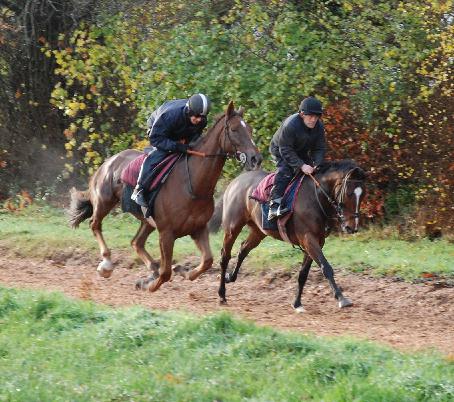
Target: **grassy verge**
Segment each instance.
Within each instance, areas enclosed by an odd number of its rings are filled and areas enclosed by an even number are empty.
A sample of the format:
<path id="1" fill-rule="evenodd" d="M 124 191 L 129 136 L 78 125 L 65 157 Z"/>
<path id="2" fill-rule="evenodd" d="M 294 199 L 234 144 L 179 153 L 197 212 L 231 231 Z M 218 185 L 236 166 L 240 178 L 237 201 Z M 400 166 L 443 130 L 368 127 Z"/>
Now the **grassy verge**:
<path id="1" fill-rule="evenodd" d="M 374 274 L 399 276 L 407 280 L 417 280 L 422 277 L 434 275 L 454 279 L 454 244 L 446 240 L 431 241 L 424 239 L 411 242 L 402 240 L 389 231 L 370 230 L 351 236 L 329 236 L 323 251 L 334 267 L 341 267 L 354 272 L 366 271 Z M 85 221 L 76 232 L 68 227 L 63 211 L 47 206 L 39 206 L 35 205 L 19 213 L 0 213 L 0 246 L 22 256 L 32 256 L 40 258 L 50 257 L 58 250 L 82 250 L 96 258 L 98 251 L 97 244 Z M 250 255 L 245 262 L 245 269 L 254 270 L 275 268 L 288 269 L 296 267 L 302 259 L 301 251 L 281 242 L 266 238 Z M 129 244 L 138 227 L 138 223 L 131 215 L 120 214 L 106 218 L 103 225 L 106 241 L 114 252 L 119 249 L 131 250 Z M 191 254 L 198 254 L 197 250 L 190 238 L 183 238 L 176 241 L 175 256 L 177 260 Z M 217 259 L 222 245 L 222 233 L 211 235 L 212 248 Z M 154 257 L 158 257 L 157 236 L 154 232 L 148 242 L 148 247 Z M 237 252 L 241 239 L 246 236 L 243 232 L 233 251 Z"/>
<path id="2" fill-rule="evenodd" d="M 157 313 L 138 308 L 114 310 L 89 303 L 72 301 L 58 294 L 19 291 L 0 288 L 0 400 L 17 401 L 46 400 L 59 401 L 110 401 L 115 400 L 154 401 L 291 401 L 308 400 L 341 401 L 446 401 L 454 399 L 454 366 L 453 361 L 434 354 L 405 354 L 371 343 L 346 339 L 338 340 L 282 333 L 231 318 L 228 314 L 217 314 L 202 319 L 177 313 Z"/>

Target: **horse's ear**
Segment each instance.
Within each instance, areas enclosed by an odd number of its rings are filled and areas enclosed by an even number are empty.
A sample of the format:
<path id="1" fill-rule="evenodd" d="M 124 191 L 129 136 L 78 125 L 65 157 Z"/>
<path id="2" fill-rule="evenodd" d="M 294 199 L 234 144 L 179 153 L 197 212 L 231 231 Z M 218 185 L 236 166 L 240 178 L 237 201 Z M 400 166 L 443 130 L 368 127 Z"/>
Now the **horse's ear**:
<path id="1" fill-rule="evenodd" d="M 234 102 L 231 100 L 229 103 L 229 104 L 226 111 L 226 115 L 228 118 L 231 117 L 234 112 Z"/>
<path id="2" fill-rule="evenodd" d="M 360 180 L 366 180 L 369 172 L 364 171 L 363 169 L 358 167 L 353 173 L 354 178 L 356 178 Z"/>
<path id="3" fill-rule="evenodd" d="M 243 106 L 240 106 L 240 107 L 237 112 L 239 116 L 243 117 L 244 112 L 245 110 Z"/>

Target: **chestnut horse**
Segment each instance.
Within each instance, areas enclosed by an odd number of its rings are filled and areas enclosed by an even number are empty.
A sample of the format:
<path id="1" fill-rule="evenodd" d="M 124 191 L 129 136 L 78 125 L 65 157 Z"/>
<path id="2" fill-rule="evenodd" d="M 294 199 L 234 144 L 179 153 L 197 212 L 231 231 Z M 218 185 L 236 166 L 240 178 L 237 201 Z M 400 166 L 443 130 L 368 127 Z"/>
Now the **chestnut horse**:
<path id="1" fill-rule="evenodd" d="M 304 311 L 301 301 L 302 292 L 313 260 L 319 265 L 324 275 L 328 280 L 335 297 L 339 303 L 339 307 L 346 307 L 352 304 L 343 294 L 334 279 L 333 269 L 323 254 L 322 249 L 332 219 L 338 218 L 343 231 L 350 233 L 358 231 L 360 205 L 365 193 L 364 181 L 366 176 L 364 171 L 351 160 L 327 162 L 320 166 L 314 176 L 304 177 L 300 190 L 296 196 L 294 211 L 287 223 L 287 234 L 292 244 L 300 247 L 304 253 L 304 258 L 298 278 L 298 290 L 293 306 L 298 313 Z M 261 229 L 262 214 L 260 204 L 249 197 L 258 184 L 268 174 L 261 170 L 241 174 L 231 182 L 224 193 L 222 206 L 217 207 L 217 213 L 222 212 L 222 225 L 224 229 L 223 247 L 221 253 L 221 278 L 219 292 L 222 304 L 226 302 L 226 293 L 225 284 L 236 280 L 241 264 L 250 251 L 256 247 L 267 235 L 282 240 L 278 231 Z M 241 245 L 234 272 L 226 273 L 234 242 L 245 225 L 249 226 L 249 235 Z M 212 220 L 216 223 L 216 215 Z"/>
<path id="2" fill-rule="evenodd" d="M 153 272 L 149 278 L 137 282 L 136 287 L 156 292 L 162 284 L 170 279 L 172 272 L 171 268 L 174 243 L 177 238 L 190 235 L 201 252 L 201 261 L 199 266 L 188 273 L 186 278 L 193 280 L 212 266 L 213 258 L 209 242 L 207 223 L 212 215 L 214 208 L 213 193 L 228 155 L 238 157 L 245 163 L 247 169 L 254 169 L 258 167 L 262 158 L 251 137 L 252 129 L 242 118 L 243 110 L 235 111 L 233 102 L 230 102 L 224 114 L 220 116 L 204 137 L 196 141 L 192 148 L 199 156 L 185 156 L 178 161 L 155 199 L 154 208 L 154 219 L 145 217 L 139 213 L 133 215 L 142 222 L 131 244 L 147 267 Z M 125 150 L 105 161 L 90 179 L 88 191 L 72 190 L 72 200 L 69 214 L 72 227 L 76 227 L 84 220 L 91 217 L 90 227 L 99 245 L 102 259 L 97 269 L 99 274 L 104 277 L 110 277 L 113 270 L 110 251 L 103 237 L 101 224 L 106 215 L 120 202 L 125 185 L 120 181 L 122 170 L 133 160 L 142 153 L 134 150 Z M 145 249 L 146 239 L 156 227 L 158 231 L 161 259 L 159 267 Z"/>

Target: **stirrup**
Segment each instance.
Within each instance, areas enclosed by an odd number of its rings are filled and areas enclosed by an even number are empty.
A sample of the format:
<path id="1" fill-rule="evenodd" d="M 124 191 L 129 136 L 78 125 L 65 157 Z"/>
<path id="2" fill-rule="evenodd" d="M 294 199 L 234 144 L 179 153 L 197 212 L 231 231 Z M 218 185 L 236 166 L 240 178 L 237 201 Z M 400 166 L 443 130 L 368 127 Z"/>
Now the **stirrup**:
<path id="1" fill-rule="evenodd" d="M 289 211 L 290 213 L 290 208 L 289 208 L 285 206 L 280 205 L 278 210 L 277 212 L 277 216 L 279 217 L 284 215 L 288 213 Z"/>
<path id="2" fill-rule="evenodd" d="M 139 205 L 144 207 L 148 207 L 148 203 L 145 197 L 143 189 L 139 189 L 136 191 L 135 189 L 131 197 L 131 199 L 137 203 Z"/>
<path id="3" fill-rule="evenodd" d="M 280 206 L 281 205 L 275 202 L 272 202 L 270 205 L 267 219 L 270 221 L 278 217 L 278 213 Z"/>

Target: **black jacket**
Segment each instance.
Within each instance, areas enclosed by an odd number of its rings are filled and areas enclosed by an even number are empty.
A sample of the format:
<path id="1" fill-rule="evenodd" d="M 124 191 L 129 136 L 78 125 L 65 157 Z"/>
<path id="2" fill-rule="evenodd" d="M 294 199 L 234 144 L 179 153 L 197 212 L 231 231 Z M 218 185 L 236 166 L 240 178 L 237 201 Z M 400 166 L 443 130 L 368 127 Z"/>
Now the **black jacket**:
<path id="1" fill-rule="evenodd" d="M 282 159 L 295 170 L 300 169 L 304 163 L 313 166 L 321 164 L 324 158 L 326 151 L 326 145 L 324 128 L 323 124 L 319 119 L 313 129 L 308 128 L 304 123 L 303 119 L 299 115 L 299 113 L 295 113 L 287 118 L 281 125 L 272 138 L 269 151 L 278 161 Z"/>
<path id="2" fill-rule="evenodd" d="M 188 143 L 199 137 L 202 133 L 207 123 L 205 118 L 199 125 L 193 125 L 190 121 L 186 106 L 187 100 L 183 99 L 179 99 L 166 102 L 153 112 L 146 122 L 149 128 L 148 135 L 152 145 L 162 151 L 173 152 L 178 151 L 179 141 L 183 139 Z"/>

